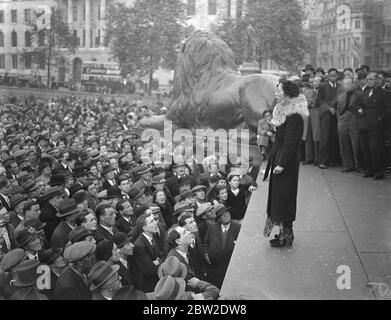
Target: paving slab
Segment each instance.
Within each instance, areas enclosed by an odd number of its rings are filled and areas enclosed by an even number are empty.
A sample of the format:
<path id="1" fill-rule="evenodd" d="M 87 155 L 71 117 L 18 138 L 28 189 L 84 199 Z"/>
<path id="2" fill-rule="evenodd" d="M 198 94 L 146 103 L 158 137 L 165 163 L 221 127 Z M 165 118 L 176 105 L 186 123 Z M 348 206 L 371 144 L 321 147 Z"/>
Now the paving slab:
<path id="1" fill-rule="evenodd" d="M 263 237 L 262 233 L 266 217 L 266 209 L 268 182 L 258 181 L 260 187 L 252 196 L 221 292 L 222 298 L 243 299 L 304 299 L 347 300 L 388 299 L 387 293 L 391 297 L 391 222 L 391 178 L 379 181 L 365 179 L 359 174 L 342 173 L 337 169 L 321 170 L 313 166 L 301 166 L 300 171 L 297 218 L 294 224 L 295 240 L 292 248 L 271 248 L 267 239 Z M 350 288 L 341 290 L 337 285 L 337 281 L 341 274 L 337 268 L 349 267 L 351 277 Z M 389 293 L 369 287 L 370 282 L 386 284 L 389 288 Z"/>

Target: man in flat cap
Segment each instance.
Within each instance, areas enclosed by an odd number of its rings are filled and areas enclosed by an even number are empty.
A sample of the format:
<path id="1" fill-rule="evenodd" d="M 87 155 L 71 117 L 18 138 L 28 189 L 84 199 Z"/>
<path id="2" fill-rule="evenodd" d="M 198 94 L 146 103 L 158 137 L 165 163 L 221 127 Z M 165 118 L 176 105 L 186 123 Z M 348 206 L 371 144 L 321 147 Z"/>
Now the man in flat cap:
<path id="1" fill-rule="evenodd" d="M 69 266 L 62 272 L 57 281 L 55 288 L 53 300 L 91 300 L 92 296 L 89 287 L 88 278 L 87 276 L 92 267 L 95 263 L 95 253 L 96 245 L 89 241 L 83 241 L 81 242 L 76 242 L 65 249 L 64 258 L 69 262 Z"/>

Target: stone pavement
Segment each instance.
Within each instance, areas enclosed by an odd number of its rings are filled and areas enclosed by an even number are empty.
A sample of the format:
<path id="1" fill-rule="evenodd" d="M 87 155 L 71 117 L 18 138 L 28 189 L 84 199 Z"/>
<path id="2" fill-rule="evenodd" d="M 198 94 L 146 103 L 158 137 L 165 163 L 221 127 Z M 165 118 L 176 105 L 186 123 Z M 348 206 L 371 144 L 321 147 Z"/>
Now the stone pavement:
<path id="1" fill-rule="evenodd" d="M 339 169 L 321 170 L 313 166 L 301 166 L 300 171 L 297 218 L 294 224 L 295 240 L 292 248 L 271 248 L 268 240 L 263 237 L 262 233 L 266 217 L 266 209 L 268 182 L 258 181 L 259 188 L 252 196 L 238 240 L 221 292 L 222 299 L 326 299 L 330 300 L 351 299 L 391 299 L 391 178 L 378 181 L 363 178 L 359 173 L 341 173 Z M 351 289 L 340 290 L 337 286 L 337 280 L 343 273 L 337 273 L 338 266 L 349 266 L 351 278 Z M 367 283 L 374 283 L 370 289 Z"/>

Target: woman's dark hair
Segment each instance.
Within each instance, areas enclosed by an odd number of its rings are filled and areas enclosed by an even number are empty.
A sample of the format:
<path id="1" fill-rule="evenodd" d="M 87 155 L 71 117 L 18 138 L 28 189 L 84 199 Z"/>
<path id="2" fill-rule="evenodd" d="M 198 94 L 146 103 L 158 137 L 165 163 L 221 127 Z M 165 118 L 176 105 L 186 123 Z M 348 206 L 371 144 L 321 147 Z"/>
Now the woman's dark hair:
<path id="1" fill-rule="evenodd" d="M 282 84 L 282 88 L 286 96 L 290 97 L 291 98 L 298 97 L 300 93 L 300 89 L 297 83 L 292 81 L 288 80 L 281 79 L 280 82 Z"/>
<path id="2" fill-rule="evenodd" d="M 163 192 L 165 195 L 167 199 L 167 195 L 165 191 L 163 190 L 155 190 L 153 193 L 153 202 L 156 203 L 157 194 L 160 192 Z"/>

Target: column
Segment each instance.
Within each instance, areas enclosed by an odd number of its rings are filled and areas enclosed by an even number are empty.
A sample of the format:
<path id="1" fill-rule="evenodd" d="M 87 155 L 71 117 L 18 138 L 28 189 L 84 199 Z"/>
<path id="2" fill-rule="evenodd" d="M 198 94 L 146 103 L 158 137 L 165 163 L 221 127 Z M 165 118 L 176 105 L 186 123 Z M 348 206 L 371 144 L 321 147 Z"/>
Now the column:
<path id="1" fill-rule="evenodd" d="M 237 1 L 235 0 L 231 0 L 231 18 L 234 19 L 236 18 L 237 6 Z"/>
<path id="2" fill-rule="evenodd" d="M 73 0 L 68 0 L 67 3 L 67 17 L 68 25 L 70 25 L 70 27 L 73 23 Z"/>
<path id="3" fill-rule="evenodd" d="M 101 17 L 100 26 L 100 32 L 101 34 L 100 45 L 102 48 L 104 44 L 105 32 L 105 18 L 106 4 L 106 0 L 100 0 L 100 19 Z"/>
<path id="4" fill-rule="evenodd" d="M 86 48 L 90 48 L 92 46 L 90 45 L 91 39 L 91 3 L 90 1 L 92 0 L 85 0 L 86 15 L 85 20 L 86 39 Z"/>

